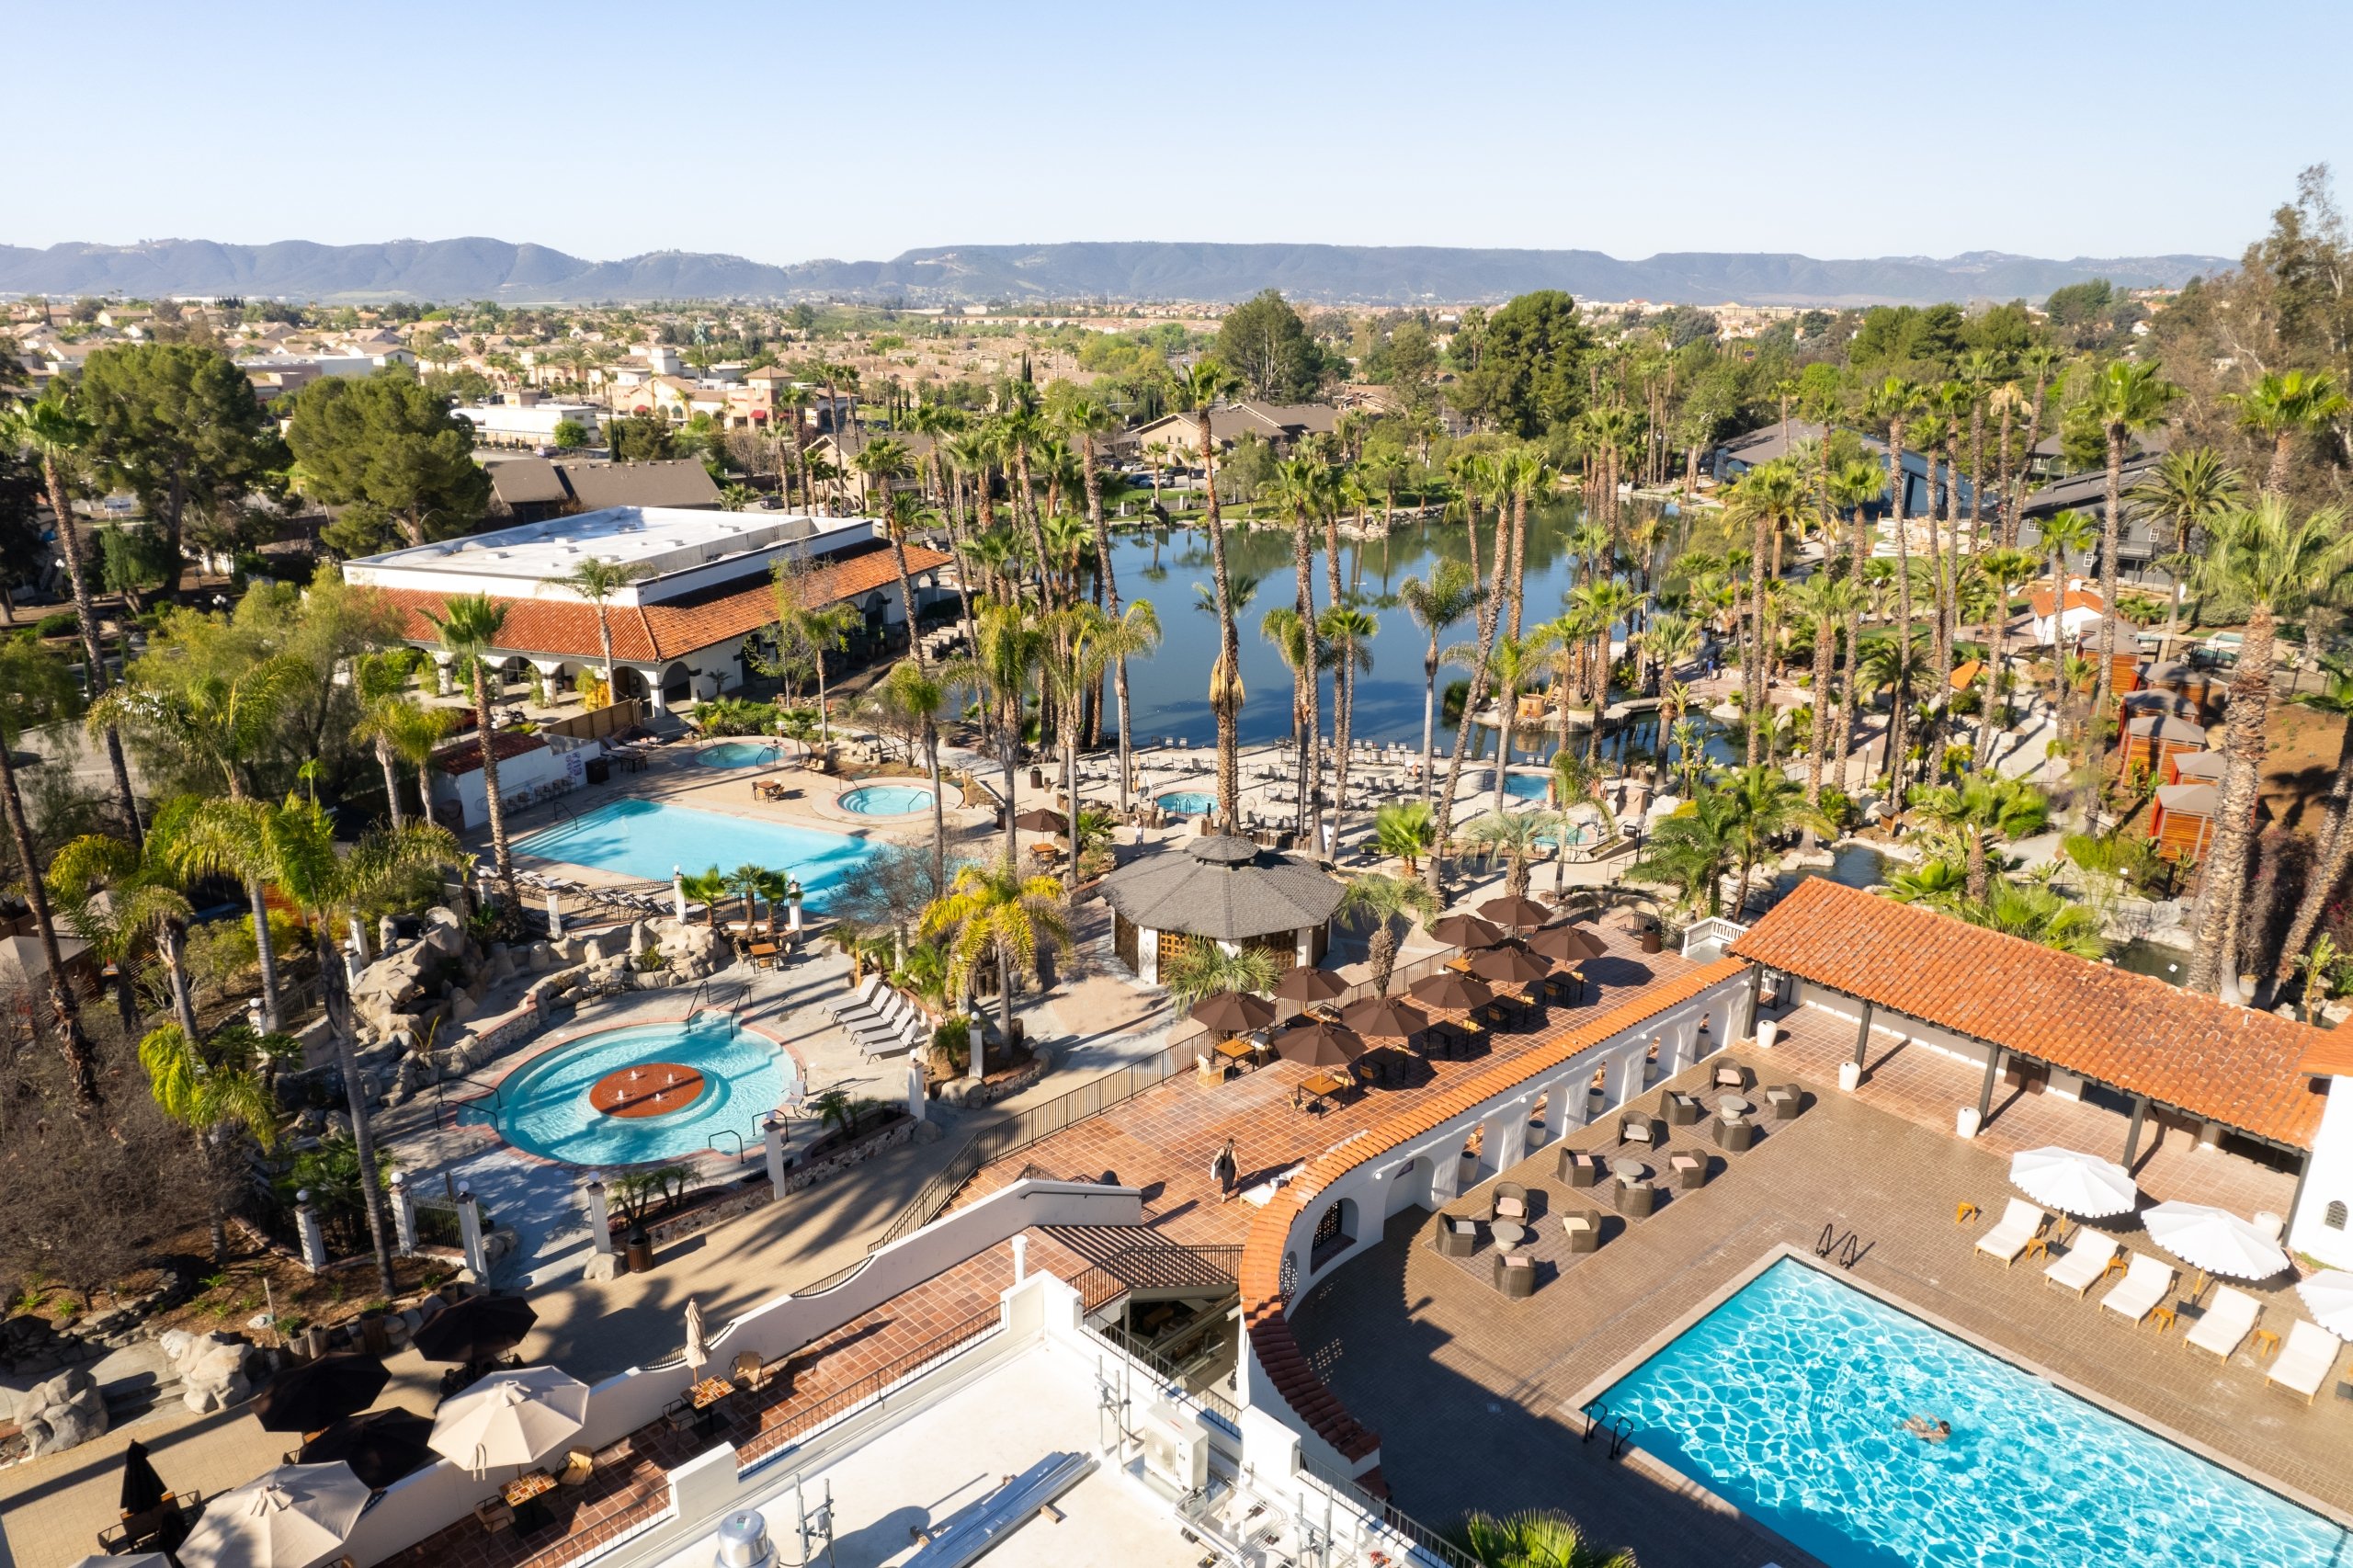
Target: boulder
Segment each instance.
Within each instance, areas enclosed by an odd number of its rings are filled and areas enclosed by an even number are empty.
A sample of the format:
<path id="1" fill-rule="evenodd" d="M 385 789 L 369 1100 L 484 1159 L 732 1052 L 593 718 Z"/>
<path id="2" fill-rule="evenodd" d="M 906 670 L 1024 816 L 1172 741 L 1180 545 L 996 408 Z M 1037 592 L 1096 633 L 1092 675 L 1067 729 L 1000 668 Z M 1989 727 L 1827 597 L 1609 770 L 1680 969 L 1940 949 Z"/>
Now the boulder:
<path id="1" fill-rule="evenodd" d="M 182 1382 L 182 1403 L 192 1412 L 203 1414 L 241 1404 L 253 1392 L 244 1367 L 247 1346 L 218 1332 L 197 1335 L 173 1329 L 159 1336 L 156 1344 Z"/>
<path id="2" fill-rule="evenodd" d="M 28 1444 L 28 1456 L 35 1457 L 63 1451 L 104 1434 L 108 1426 L 107 1404 L 89 1370 L 77 1367 L 32 1388 L 18 1401 L 16 1420 Z"/>

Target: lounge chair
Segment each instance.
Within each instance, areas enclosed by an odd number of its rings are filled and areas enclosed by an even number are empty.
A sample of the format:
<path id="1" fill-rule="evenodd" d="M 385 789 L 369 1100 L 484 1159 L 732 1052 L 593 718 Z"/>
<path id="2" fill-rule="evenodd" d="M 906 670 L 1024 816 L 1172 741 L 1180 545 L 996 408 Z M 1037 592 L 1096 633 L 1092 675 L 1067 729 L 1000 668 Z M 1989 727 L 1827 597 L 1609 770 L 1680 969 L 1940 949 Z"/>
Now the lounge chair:
<path id="1" fill-rule="evenodd" d="M 1621 1118 L 1619 1129 L 1619 1142 L 1620 1145 L 1631 1142 L 1639 1142 L 1654 1150 L 1663 1147 L 1667 1140 L 1665 1125 L 1660 1119 L 1642 1113 L 1632 1113 Z"/>
<path id="2" fill-rule="evenodd" d="M 1527 1188 L 1521 1184 L 1499 1181 L 1495 1190 L 1491 1206 L 1490 1221 L 1499 1219 L 1518 1222 L 1525 1222 L 1529 1217 Z"/>
<path id="3" fill-rule="evenodd" d="M 1597 1216 L 1585 1212 L 1573 1212 L 1563 1217 L 1563 1224 L 1568 1242 L 1568 1249 L 1572 1254 L 1597 1251 L 1600 1233 Z"/>
<path id="4" fill-rule="evenodd" d="M 827 1006 L 827 1012 L 838 1021 L 850 1015 L 872 1011 L 878 995 L 888 983 L 884 975 L 869 975 L 858 987 L 851 997 Z"/>
<path id="5" fill-rule="evenodd" d="M 2102 1300 L 2101 1306 L 2138 1324 L 2163 1302 L 2177 1278 L 2177 1270 L 2150 1254 L 2134 1254 L 2123 1280 Z"/>
<path id="6" fill-rule="evenodd" d="M 2021 1199 L 2014 1198 L 2008 1200 L 2002 1219 L 1975 1243 L 1977 1252 L 1998 1258 L 2007 1266 L 2012 1265 L 2040 1233 L 2049 1216 L 2037 1207 Z"/>
<path id="7" fill-rule="evenodd" d="M 1755 1086 L 1755 1074 L 1750 1068 L 1736 1062 L 1719 1063 L 1711 1072 L 1710 1082 L 1712 1087 L 1743 1093 Z"/>
<path id="8" fill-rule="evenodd" d="M 2253 1330 L 2263 1310 L 2261 1301 L 2247 1293 L 2223 1286 L 2218 1289 L 2213 1301 L 2187 1335 L 2185 1344 L 2228 1360 Z"/>
<path id="9" fill-rule="evenodd" d="M 926 1022 L 918 1016 L 909 1019 L 899 1033 L 884 1038 L 869 1038 L 860 1041 L 861 1053 L 869 1059 L 902 1054 L 921 1045 L 928 1040 L 931 1032 Z"/>
<path id="10" fill-rule="evenodd" d="M 2276 1359 L 2267 1374 L 2267 1382 L 2302 1395 L 2309 1404 L 2327 1381 L 2343 1346 L 2337 1338 L 2309 1320 L 2295 1321 Z"/>
<path id="11" fill-rule="evenodd" d="M 840 1027 L 854 1037 L 872 1035 L 893 1030 L 902 1023 L 913 1005 L 894 992 L 887 994 L 881 1004 L 869 1013 L 848 1015 L 838 1021 Z"/>
<path id="12" fill-rule="evenodd" d="M 1523 1254 L 1499 1254 L 1493 1264 L 1494 1282 L 1496 1289 L 1508 1299 L 1524 1299 L 1532 1295 L 1536 1283 L 1532 1256 Z"/>
<path id="13" fill-rule="evenodd" d="M 2112 1238 L 2096 1233 L 2079 1232 L 2068 1253 L 2045 1269 L 2046 1281 L 2071 1290 L 2080 1297 L 2107 1276 L 2123 1246 Z"/>

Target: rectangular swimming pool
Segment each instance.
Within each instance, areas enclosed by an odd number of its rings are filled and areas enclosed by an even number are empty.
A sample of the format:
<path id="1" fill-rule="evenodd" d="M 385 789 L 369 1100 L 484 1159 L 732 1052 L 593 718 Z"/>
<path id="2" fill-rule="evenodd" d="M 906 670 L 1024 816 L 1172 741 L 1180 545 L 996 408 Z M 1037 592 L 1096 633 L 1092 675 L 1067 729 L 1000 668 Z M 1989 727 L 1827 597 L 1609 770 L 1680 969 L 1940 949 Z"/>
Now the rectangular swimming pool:
<path id="1" fill-rule="evenodd" d="M 1834 1568 L 2131 1568 L 2218 1563 L 2306 1568 L 2353 1563 L 2353 1537 L 2327 1519 L 1803 1263 L 1784 1257 L 1602 1395 L 1606 1424 L 1627 1418 L 1635 1444 Z M 1949 1422 L 1949 1439 L 1927 1444 L 1904 1429 L 1915 1414 Z"/>
<path id="2" fill-rule="evenodd" d="M 667 881 L 676 867 L 692 874 L 716 863 L 724 871 L 747 863 L 788 873 L 801 881 L 808 905 L 824 909 L 826 892 L 840 885 L 879 851 L 867 840 L 635 798 L 616 801 L 516 841 L 516 853 L 566 862 L 641 879 Z"/>

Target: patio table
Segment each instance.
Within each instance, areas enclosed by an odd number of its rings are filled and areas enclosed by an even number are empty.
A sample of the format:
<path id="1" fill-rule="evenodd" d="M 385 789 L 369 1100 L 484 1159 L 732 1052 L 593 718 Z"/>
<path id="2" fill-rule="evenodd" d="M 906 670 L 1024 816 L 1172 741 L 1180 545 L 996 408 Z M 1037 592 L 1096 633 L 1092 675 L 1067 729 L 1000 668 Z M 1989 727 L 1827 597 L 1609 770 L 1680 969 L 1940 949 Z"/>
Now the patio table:
<path id="1" fill-rule="evenodd" d="M 1621 1181 L 1631 1184 L 1645 1180 L 1650 1173 L 1647 1165 L 1643 1161 L 1632 1159 L 1622 1159 L 1612 1162 L 1610 1167 L 1613 1175 Z"/>
<path id="2" fill-rule="evenodd" d="M 1502 1249 L 1508 1250 L 1515 1248 L 1526 1238 L 1529 1233 L 1523 1225 L 1508 1220 L 1497 1220 L 1490 1225 L 1491 1233 L 1497 1246 Z"/>
<path id="3" fill-rule="evenodd" d="M 1751 1102 L 1740 1096 L 1727 1095 L 1721 1098 L 1718 1105 L 1719 1112 L 1727 1119 L 1736 1119 L 1752 1112 L 1755 1108 Z"/>
<path id="4" fill-rule="evenodd" d="M 557 1486 L 554 1479 L 546 1470 L 533 1470 L 505 1484 L 501 1489 L 501 1497 L 514 1513 L 516 1528 L 520 1533 L 529 1533 L 543 1528 L 550 1522 L 545 1505 L 540 1499 Z"/>
<path id="5" fill-rule="evenodd" d="M 1256 1047 L 1247 1038 L 1233 1038 L 1220 1043 L 1214 1047 L 1214 1053 L 1240 1068 L 1254 1062 L 1256 1052 Z"/>

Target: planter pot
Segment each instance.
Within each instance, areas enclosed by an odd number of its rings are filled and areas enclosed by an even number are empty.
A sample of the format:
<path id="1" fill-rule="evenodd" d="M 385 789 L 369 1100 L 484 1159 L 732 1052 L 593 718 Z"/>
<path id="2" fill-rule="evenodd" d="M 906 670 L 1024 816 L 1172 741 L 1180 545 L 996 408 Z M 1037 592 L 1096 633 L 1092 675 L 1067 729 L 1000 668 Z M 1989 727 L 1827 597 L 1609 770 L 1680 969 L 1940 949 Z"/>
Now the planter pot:
<path id="1" fill-rule="evenodd" d="M 380 1358 L 390 1353 L 391 1346 L 384 1312 L 380 1307 L 363 1311 L 358 1324 L 362 1343 L 369 1353 Z"/>

